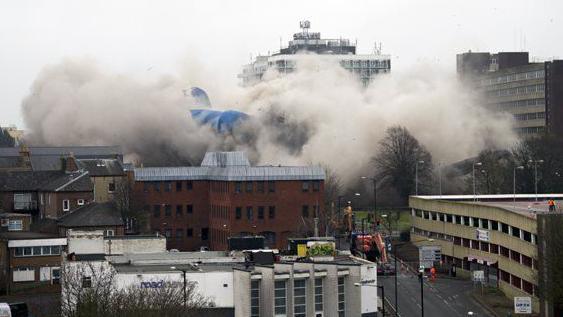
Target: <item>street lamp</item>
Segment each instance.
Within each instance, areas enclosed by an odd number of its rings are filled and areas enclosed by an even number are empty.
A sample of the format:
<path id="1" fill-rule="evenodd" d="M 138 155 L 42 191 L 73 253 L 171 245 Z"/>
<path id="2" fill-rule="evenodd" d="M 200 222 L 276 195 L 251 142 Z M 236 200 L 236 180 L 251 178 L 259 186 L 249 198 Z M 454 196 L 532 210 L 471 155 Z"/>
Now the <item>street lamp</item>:
<path id="1" fill-rule="evenodd" d="M 424 303 L 423 298 L 424 294 L 423 290 L 424 280 L 424 270 L 422 269 L 423 270 L 419 270 L 419 274 L 418 275 L 420 282 L 421 305 L 421 316 L 424 317 Z"/>
<path id="2" fill-rule="evenodd" d="M 385 305 L 384 286 L 379 286 L 371 284 L 367 284 L 364 282 L 360 282 L 362 283 L 354 283 L 354 286 L 359 287 L 363 286 L 372 287 L 376 287 L 380 289 L 381 289 L 382 307 L 382 316 L 385 316 Z"/>
<path id="3" fill-rule="evenodd" d="M 183 302 L 184 310 L 186 309 L 187 299 L 187 295 L 186 290 L 187 286 L 186 273 L 187 270 L 185 269 L 178 269 L 174 266 L 171 266 L 170 269 L 176 271 L 181 271 L 183 274 Z"/>
<path id="4" fill-rule="evenodd" d="M 524 166 L 514 166 L 513 173 L 513 198 L 514 204 L 515 206 L 516 198 L 516 170 L 523 170 L 524 168 Z"/>
<path id="5" fill-rule="evenodd" d="M 473 191 L 474 201 L 476 201 L 476 188 L 475 171 L 475 166 L 482 166 L 482 163 L 480 162 L 475 162 L 474 161 L 472 170 L 473 184 Z"/>
<path id="6" fill-rule="evenodd" d="M 376 178 L 374 177 L 370 177 L 362 176 L 361 179 L 368 179 L 372 181 L 373 182 L 374 206 L 373 205 L 374 211 L 374 222 L 377 215 L 376 206 L 377 208 L 377 189 Z"/>
<path id="7" fill-rule="evenodd" d="M 532 164 L 533 162 L 534 166 L 535 184 L 535 201 L 539 200 L 538 199 L 538 191 L 537 184 L 538 186 L 537 173 L 537 165 L 545 162 L 542 160 L 529 160 L 528 163 Z"/>
<path id="8" fill-rule="evenodd" d="M 418 196 L 418 165 L 420 164 L 424 164 L 424 161 L 420 160 L 421 161 L 417 161 L 415 165 L 415 195 Z"/>

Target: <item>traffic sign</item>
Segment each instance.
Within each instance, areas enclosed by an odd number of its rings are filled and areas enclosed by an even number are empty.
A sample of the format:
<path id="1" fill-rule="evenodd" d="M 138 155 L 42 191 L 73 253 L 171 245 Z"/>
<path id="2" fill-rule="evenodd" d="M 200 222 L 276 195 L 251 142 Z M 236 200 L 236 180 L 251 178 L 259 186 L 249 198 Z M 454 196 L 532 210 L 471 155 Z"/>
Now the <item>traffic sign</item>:
<path id="1" fill-rule="evenodd" d="M 514 297 L 514 312 L 517 314 L 531 314 L 532 312 L 532 306 L 531 297 Z"/>

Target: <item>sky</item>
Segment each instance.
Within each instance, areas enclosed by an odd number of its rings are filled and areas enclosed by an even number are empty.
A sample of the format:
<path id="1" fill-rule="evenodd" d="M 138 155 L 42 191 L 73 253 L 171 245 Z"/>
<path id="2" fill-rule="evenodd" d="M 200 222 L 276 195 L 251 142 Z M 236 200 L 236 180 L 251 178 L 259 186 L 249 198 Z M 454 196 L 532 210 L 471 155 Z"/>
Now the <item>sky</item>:
<path id="1" fill-rule="evenodd" d="M 294 33 L 299 31 L 299 20 L 311 20 L 311 31 L 321 32 L 322 37 L 357 40 L 359 53 L 371 53 L 375 42 L 382 42 L 383 53 L 392 55 L 392 71 L 402 72 L 419 64 L 429 64 L 455 72 L 455 54 L 467 51 L 529 51 L 531 57 L 541 60 L 563 57 L 563 32 L 563 0 L 498 0 L 493 2 L 485 0 L 458 1 L 445 0 L 295 1 L 255 1 L 249 0 L 227 1 L 171 1 L 167 0 L 155 1 L 56 1 L 0 0 L 0 125 L 14 124 L 24 128 L 21 112 L 21 103 L 40 71 L 47 65 L 59 64 L 64 58 L 87 58 L 116 73 L 144 76 L 176 75 L 180 72 L 198 72 L 217 79 L 216 83 L 225 86 L 236 85 L 238 81 L 236 76 L 240 69 L 253 56 L 279 50 L 280 40 L 285 44 Z"/>

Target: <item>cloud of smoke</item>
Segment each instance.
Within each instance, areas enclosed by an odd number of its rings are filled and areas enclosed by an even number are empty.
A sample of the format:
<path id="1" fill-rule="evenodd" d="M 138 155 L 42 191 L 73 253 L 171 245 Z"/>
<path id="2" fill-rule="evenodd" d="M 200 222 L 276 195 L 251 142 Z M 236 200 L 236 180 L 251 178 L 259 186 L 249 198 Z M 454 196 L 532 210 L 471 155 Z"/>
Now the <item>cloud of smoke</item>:
<path id="1" fill-rule="evenodd" d="M 407 127 L 432 154 L 436 161 L 453 162 L 476 154 L 485 147 L 508 147 L 515 141 L 509 117 L 491 113 L 478 105 L 478 100 L 456 80 L 455 75 L 435 68 L 422 66 L 405 73 L 394 73 L 380 76 L 367 87 L 363 87 L 356 77 L 330 60 L 304 55 L 298 62 L 297 71 L 283 76 L 273 71 L 265 74 L 265 81 L 249 88 L 225 87 L 219 91 L 219 96 L 210 95 L 211 100 L 232 100 L 230 107 L 236 106 L 254 118 L 236 129 L 232 135 L 221 136 L 193 122 L 188 114 L 189 104 L 182 92 L 190 83 L 175 77 L 164 77 L 152 82 L 104 72 L 91 61 L 65 61 L 58 65 L 46 67 L 34 83 L 30 94 L 23 102 L 24 121 L 30 130 L 29 141 L 34 144 L 57 145 L 95 145 L 120 144 L 127 155 L 147 164 L 197 164 L 206 150 L 246 150 L 254 161 L 260 164 L 291 164 L 323 163 L 333 168 L 345 181 L 354 179 L 361 173 L 372 173 L 370 160 L 377 152 L 378 143 L 388 127 L 399 124 Z M 205 81 L 198 75 L 198 84 L 205 89 Z M 215 81 L 208 75 L 210 85 Z"/>

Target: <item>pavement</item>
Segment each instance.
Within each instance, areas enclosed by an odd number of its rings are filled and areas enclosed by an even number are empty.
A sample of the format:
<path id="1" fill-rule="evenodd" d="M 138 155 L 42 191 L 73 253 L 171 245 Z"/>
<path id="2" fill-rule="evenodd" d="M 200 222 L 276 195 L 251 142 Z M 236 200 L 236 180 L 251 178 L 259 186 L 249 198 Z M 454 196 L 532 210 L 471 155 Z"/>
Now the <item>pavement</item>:
<path id="1" fill-rule="evenodd" d="M 433 283 L 425 279 L 424 284 L 424 315 L 432 317 L 467 317 L 469 312 L 473 312 L 473 316 L 495 316 L 475 301 L 471 294 L 474 286 L 471 281 L 448 279 L 438 277 Z M 411 272 L 399 272 L 397 277 L 398 279 L 398 311 L 400 316 L 405 317 L 415 317 L 422 316 L 421 312 L 420 295 L 420 282 L 417 276 Z M 385 296 L 393 306 L 395 305 L 394 286 L 395 280 L 395 276 L 378 276 L 378 284 L 384 286 L 385 290 Z"/>

